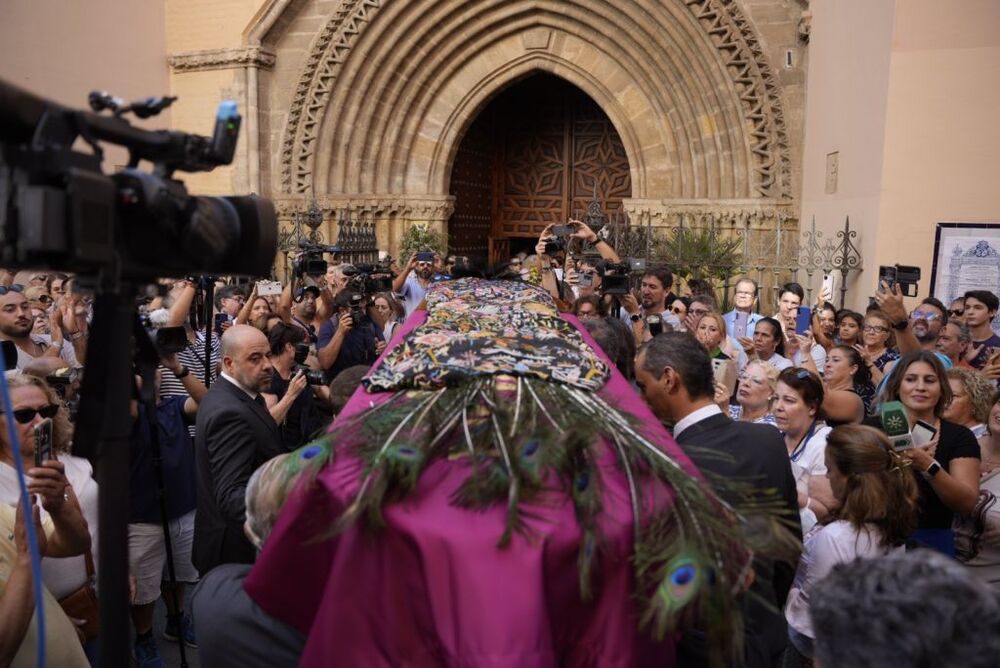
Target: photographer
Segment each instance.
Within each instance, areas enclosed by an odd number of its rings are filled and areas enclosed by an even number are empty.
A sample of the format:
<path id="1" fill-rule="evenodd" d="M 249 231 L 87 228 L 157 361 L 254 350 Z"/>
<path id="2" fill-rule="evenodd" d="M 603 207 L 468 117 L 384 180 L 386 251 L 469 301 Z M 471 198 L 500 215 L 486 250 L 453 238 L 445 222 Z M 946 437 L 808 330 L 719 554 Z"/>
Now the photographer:
<path id="1" fill-rule="evenodd" d="M 309 373 L 317 374 L 321 373 L 302 368 L 296 360 L 296 347 L 305 342 L 305 331 L 296 326 L 280 323 L 272 328 L 268 335 L 271 362 L 273 367 L 269 392 L 263 393 L 272 417 L 278 425 L 284 447 L 291 451 L 307 443 L 324 425 L 315 403 L 315 397 L 328 389 L 325 385 L 312 385 L 313 391 L 308 391 Z"/>
<path id="2" fill-rule="evenodd" d="M 173 302 L 170 306 L 167 326 L 172 327 L 184 326 L 189 346 L 177 354 L 177 360 L 191 371 L 200 382 L 206 383 L 204 364 L 206 339 L 204 330 L 195 331 L 192 327 L 188 316 L 197 290 L 191 281 L 179 281 L 180 287 Z M 187 392 L 181 382 L 169 375 L 165 375 L 162 379 L 161 393 L 163 397 L 179 395 L 187 396 Z M 211 383 L 216 380 L 221 356 L 221 337 L 213 336 L 211 341 L 210 366 Z"/>
<path id="3" fill-rule="evenodd" d="M 433 254 L 428 250 L 412 254 L 407 266 L 394 278 L 391 291 L 402 296 L 407 317 L 416 309 L 423 300 L 430 285 L 434 274 L 434 263 Z"/>
<path id="4" fill-rule="evenodd" d="M 153 614 L 156 601 L 162 595 L 170 616 L 163 636 L 169 640 L 196 646 L 191 619 L 183 612 L 183 583 L 196 583 L 198 574 L 191 562 L 196 501 L 194 444 L 188 429 L 194 423 L 199 403 L 207 393 L 205 386 L 172 354 L 161 359 L 162 368 L 184 386 L 185 395 L 165 396 L 161 393 L 163 372 L 159 372 L 155 392 L 158 454 L 154 448 L 146 405 L 136 399 L 133 403 L 133 426 L 130 438 L 130 465 L 129 476 L 130 510 L 128 529 L 130 575 L 136 579 L 136 592 L 131 607 L 131 616 L 136 633 L 135 652 L 139 666 L 155 665 L 160 653 L 152 633 Z M 167 556 L 159 494 L 162 488 L 166 499 L 166 518 L 171 536 L 171 544 L 178 583 L 174 590 L 162 579 Z M 156 457 L 161 461 L 162 472 L 157 471 Z"/>
<path id="5" fill-rule="evenodd" d="M 361 364 L 369 366 L 373 363 L 385 345 L 381 332 L 377 331 L 373 323 L 368 317 L 363 306 L 364 299 L 359 295 L 342 292 L 334 299 L 335 316 L 322 325 L 319 333 L 317 346 L 319 362 L 326 375 L 327 382 L 332 381 L 340 371 L 348 367 Z"/>

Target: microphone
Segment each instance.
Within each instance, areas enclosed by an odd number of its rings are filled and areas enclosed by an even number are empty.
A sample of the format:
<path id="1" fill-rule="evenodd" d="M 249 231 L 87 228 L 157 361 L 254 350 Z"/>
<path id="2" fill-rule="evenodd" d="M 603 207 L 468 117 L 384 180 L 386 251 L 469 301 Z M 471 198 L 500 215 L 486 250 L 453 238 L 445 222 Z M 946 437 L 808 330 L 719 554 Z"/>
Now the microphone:
<path id="1" fill-rule="evenodd" d="M 880 418 L 882 426 L 894 449 L 898 451 L 912 448 L 914 444 L 913 437 L 910 431 L 908 417 L 905 407 L 898 401 L 891 401 L 883 404 L 880 408 Z"/>

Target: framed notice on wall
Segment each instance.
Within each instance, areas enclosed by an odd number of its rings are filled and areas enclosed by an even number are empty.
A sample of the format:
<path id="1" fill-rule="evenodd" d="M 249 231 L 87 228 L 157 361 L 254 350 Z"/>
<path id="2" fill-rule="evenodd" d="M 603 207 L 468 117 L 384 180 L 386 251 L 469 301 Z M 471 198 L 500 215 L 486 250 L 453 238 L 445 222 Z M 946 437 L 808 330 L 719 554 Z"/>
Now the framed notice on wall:
<path id="1" fill-rule="evenodd" d="M 931 279 L 930 294 L 942 301 L 946 306 L 969 290 L 988 290 L 1000 296 L 1000 223 L 958 223 L 946 222 L 937 224 Z M 992 322 L 992 330 L 1000 333 L 1000 316 Z"/>

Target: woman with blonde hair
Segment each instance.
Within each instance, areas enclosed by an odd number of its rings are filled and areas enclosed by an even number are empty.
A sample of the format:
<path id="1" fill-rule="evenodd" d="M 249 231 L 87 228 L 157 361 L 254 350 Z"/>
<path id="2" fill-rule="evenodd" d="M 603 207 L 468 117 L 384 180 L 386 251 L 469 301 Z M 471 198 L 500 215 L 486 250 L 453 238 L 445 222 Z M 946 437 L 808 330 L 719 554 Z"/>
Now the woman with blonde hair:
<path id="1" fill-rule="evenodd" d="M 767 362 L 754 360 L 748 363 L 739 377 L 736 395 L 738 404 L 729 406 L 730 417 L 734 420 L 768 424 L 776 426 L 776 420 L 771 410 L 779 373 L 778 369 Z"/>
<path id="2" fill-rule="evenodd" d="M 953 367 L 946 371 L 947 379 L 952 391 L 952 397 L 944 410 L 943 417 L 951 422 L 968 427 L 983 448 L 990 440 L 990 434 L 987 425 L 997 385 L 969 369 Z"/>
<path id="3" fill-rule="evenodd" d="M 886 436 L 874 428 L 858 425 L 843 425 L 832 430 L 828 437 L 825 452 L 827 476 L 839 506 L 832 522 L 814 527 L 804 538 L 804 549 L 785 610 L 791 643 L 784 665 L 810 665 L 815 635 L 809 613 L 810 595 L 814 586 L 828 574 L 835 565 L 859 558 L 876 558 L 900 550 L 917 525 L 918 489 L 907 462 L 892 449 Z"/>

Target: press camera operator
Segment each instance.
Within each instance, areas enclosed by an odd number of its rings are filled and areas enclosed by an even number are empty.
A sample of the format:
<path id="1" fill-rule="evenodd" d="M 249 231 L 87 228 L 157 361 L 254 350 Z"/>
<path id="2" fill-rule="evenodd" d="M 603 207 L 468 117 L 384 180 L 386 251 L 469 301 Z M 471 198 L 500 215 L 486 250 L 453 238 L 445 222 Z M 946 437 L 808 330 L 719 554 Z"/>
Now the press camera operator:
<path id="1" fill-rule="evenodd" d="M 322 428 L 324 421 L 317 405 L 318 400 L 327 400 L 329 392 L 323 373 L 308 368 L 304 361 L 308 354 L 305 331 L 298 326 L 280 323 L 273 327 L 268 334 L 271 361 L 273 368 L 269 391 L 263 393 L 267 406 L 279 429 L 284 447 L 290 452 L 305 444 Z"/>
<path id="2" fill-rule="evenodd" d="M 367 315 L 363 295 L 342 291 L 334 300 L 335 316 L 323 324 L 319 332 L 317 347 L 319 362 L 325 373 L 327 382 L 332 381 L 342 370 L 355 365 L 371 365 L 385 346 L 382 334 Z"/>

